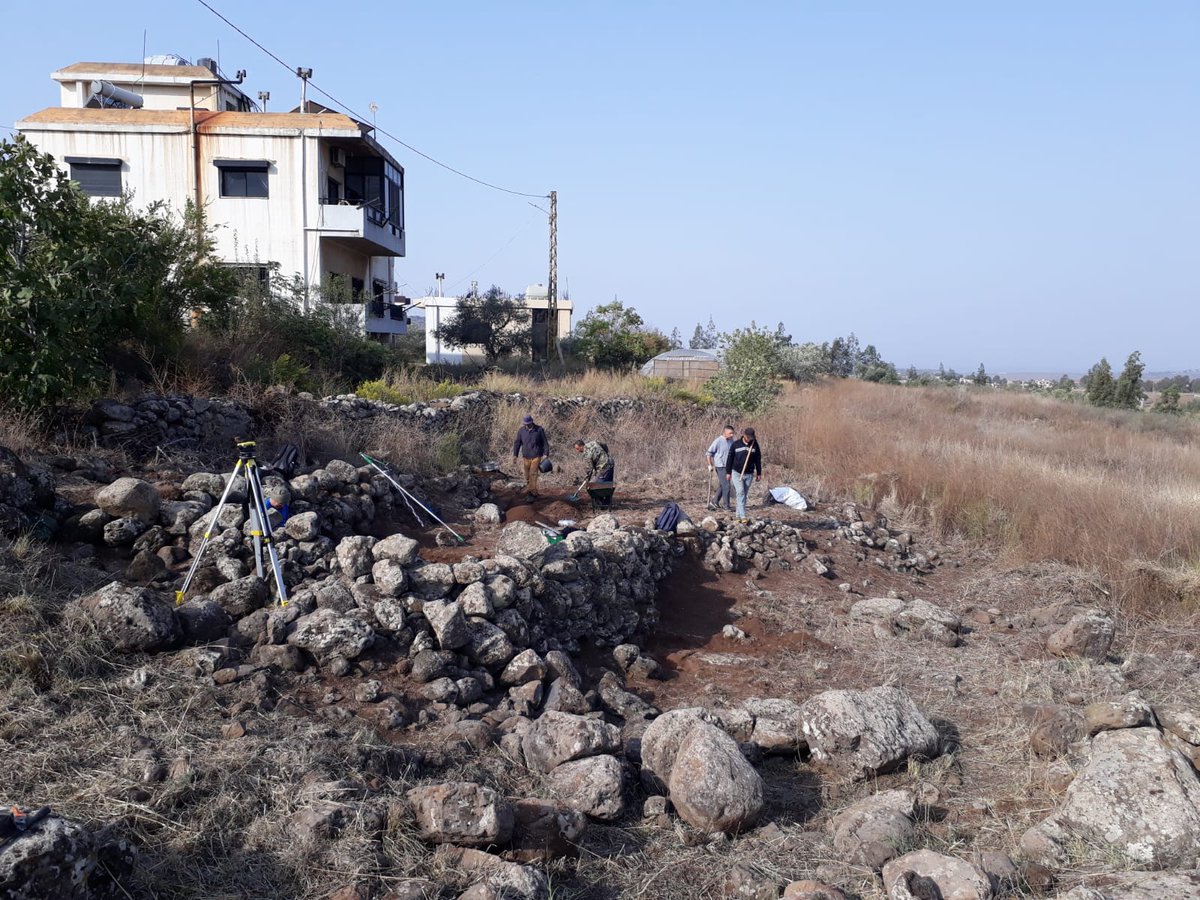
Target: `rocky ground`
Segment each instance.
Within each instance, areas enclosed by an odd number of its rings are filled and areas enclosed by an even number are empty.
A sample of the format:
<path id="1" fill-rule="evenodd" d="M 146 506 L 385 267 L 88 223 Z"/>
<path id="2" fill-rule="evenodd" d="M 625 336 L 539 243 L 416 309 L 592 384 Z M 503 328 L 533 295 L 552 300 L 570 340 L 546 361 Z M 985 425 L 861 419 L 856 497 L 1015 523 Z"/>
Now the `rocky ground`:
<path id="1" fill-rule="evenodd" d="M 256 577 L 237 483 L 184 604 L 173 600 L 226 482 L 222 474 L 95 455 L 88 458 L 0 456 L 0 510 L 9 522 L 58 524 L 52 540 L 17 536 L 5 541 L 0 567 L 1 801 L 52 813 L 26 830 L 0 828 L 0 897 L 675 898 L 1101 898 L 1200 897 L 1200 669 L 1194 632 L 1113 614 L 1105 585 L 1065 565 L 1006 569 L 980 547 L 941 544 L 851 503 L 798 511 L 760 506 L 747 526 L 649 479 L 623 482 L 611 515 L 569 502 L 566 476 L 550 476 L 544 498 L 529 506 L 502 476 L 468 472 L 405 484 L 467 538 L 463 545 L 422 525 L 378 472 L 337 459 L 264 486 L 291 515 L 278 531 L 288 605 Z M 666 499 L 681 499 L 693 519 L 671 535 L 648 527 Z M 579 529 L 552 543 L 536 523 L 572 519 Z"/>

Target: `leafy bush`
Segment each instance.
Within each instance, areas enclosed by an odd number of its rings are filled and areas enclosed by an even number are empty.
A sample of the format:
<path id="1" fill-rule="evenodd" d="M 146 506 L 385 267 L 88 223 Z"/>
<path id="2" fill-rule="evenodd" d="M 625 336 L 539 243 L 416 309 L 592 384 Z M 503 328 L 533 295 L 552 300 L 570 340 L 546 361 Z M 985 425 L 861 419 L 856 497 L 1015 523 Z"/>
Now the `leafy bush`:
<path id="1" fill-rule="evenodd" d="M 361 383 L 355 390 L 355 394 L 362 399 L 389 403 L 397 405 L 407 405 L 413 402 L 411 398 L 402 394 L 383 380 L 372 380 Z"/>
<path id="2" fill-rule="evenodd" d="M 626 308 L 619 300 L 592 309 L 579 323 L 575 329 L 572 350 L 595 366 L 616 369 L 637 367 L 670 348 L 670 340 L 658 331 L 645 328 L 643 318 L 632 308 Z"/>
<path id="3" fill-rule="evenodd" d="M 0 399 L 21 409 L 39 409 L 58 404 L 100 386 L 112 370 L 114 356 L 126 350 L 154 365 L 179 351 L 189 313 L 198 309 L 220 318 L 234 295 L 235 282 L 230 270 L 211 264 L 212 242 L 205 231 L 202 213 L 189 206 L 181 218 L 162 203 L 137 210 L 127 198 L 92 202 L 61 172 L 52 157 L 39 152 L 20 135 L 14 142 L 0 142 L 0 348 Z"/>
<path id="4" fill-rule="evenodd" d="M 718 401 L 750 414 L 760 413 L 769 408 L 782 388 L 780 379 L 786 371 L 781 347 L 773 332 L 752 324 L 749 328 L 736 330 L 722 337 L 724 366 L 718 374 L 708 381 L 706 387 Z"/>

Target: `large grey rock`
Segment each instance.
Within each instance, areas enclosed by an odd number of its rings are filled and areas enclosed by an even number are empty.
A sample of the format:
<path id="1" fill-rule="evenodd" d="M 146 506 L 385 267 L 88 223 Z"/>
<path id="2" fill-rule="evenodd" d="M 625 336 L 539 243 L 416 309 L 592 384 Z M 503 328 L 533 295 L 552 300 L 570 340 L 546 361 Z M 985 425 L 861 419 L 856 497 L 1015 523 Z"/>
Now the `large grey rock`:
<path id="1" fill-rule="evenodd" d="M 785 699 L 750 699 L 743 704 L 743 708 L 753 716 L 753 730 L 749 739 L 767 753 L 791 754 L 796 752 L 807 743 L 802 732 L 802 716 L 800 703 Z"/>
<path id="2" fill-rule="evenodd" d="M 1096 878 L 1096 885 L 1080 886 L 1058 895 L 1056 900 L 1200 900 L 1200 870 L 1155 873 L 1147 872 L 1131 872 L 1107 874 Z"/>
<path id="3" fill-rule="evenodd" d="M 548 546 L 547 538 L 541 529 L 527 522 L 510 522 L 502 531 L 497 542 L 497 551 L 522 560 L 536 560 L 545 552 Z"/>
<path id="4" fill-rule="evenodd" d="M 546 875 L 536 868 L 511 862 L 477 849 L 441 846 L 435 855 L 434 861 L 446 868 L 480 880 L 488 886 L 495 889 L 497 894 L 506 900 L 549 900 L 549 885 Z"/>
<path id="5" fill-rule="evenodd" d="M 513 802 L 515 820 L 512 859 L 522 863 L 545 862 L 558 857 L 573 857 L 579 855 L 579 842 L 588 827 L 588 820 L 583 814 L 562 804 L 553 801 L 538 799 L 524 799 Z"/>
<path id="6" fill-rule="evenodd" d="M 1029 857 L 1048 865 L 1064 865 L 1071 847 L 1086 847 L 1093 853 L 1115 852 L 1150 870 L 1177 867 L 1195 868 L 1200 862 L 1200 780 L 1185 757 L 1169 747 L 1156 728 L 1135 728 L 1100 732 L 1093 740 L 1086 763 L 1068 787 L 1062 805 L 1045 820 L 1027 831 L 1020 842 Z"/>
<path id="7" fill-rule="evenodd" d="M 716 726 L 700 722 L 691 729 L 682 740 L 672 766 L 668 787 L 671 801 L 682 818 L 692 826 L 705 832 L 734 832 L 744 829 L 756 821 L 764 806 L 763 783 L 758 774 L 741 753 L 736 742 Z"/>
<path id="8" fill-rule="evenodd" d="M 239 618 L 263 607 L 266 603 L 269 595 L 267 583 L 253 575 L 249 575 L 218 586 L 211 590 L 208 597 L 219 604 L 232 617 Z"/>
<path id="9" fill-rule="evenodd" d="M 290 516 L 284 527 L 285 534 L 291 539 L 302 542 L 315 540 L 320 535 L 320 527 L 319 514 L 314 511 L 307 511 Z"/>
<path id="10" fill-rule="evenodd" d="M 432 628 L 442 650 L 452 650 L 462 647 L 471 641 L 472 631 L 465 617 L 460 603 L 456 600 L 452 601 L 430 600 L 423 604 L 423 613 Z"/>
<path id="11" fill-rule="evenodd" d="M 647 790 L 660 793 L 667 789 L 675 759 L 684 738 L 697 724 L 718 722 L 716 716 L 703 708 L 691 707 L 668 711 L 653 720 L 642 735 L 641 744 L 641 779 Z"/>
<path id="12" fill-rule="evenodd" d="M 393 560 L 405 566 L 409 566 L 416 561 L 419 549 L 419 542 L 402 534 L 395 534 L 378 541 L 372 549 L 375 560 Z"/>
<path id="13" fill-rule="evenodd" d="M 430 598 L 442 598 L 451 593 L 455 586 L 455 581 L 452 567 L 445 563 L 427 563 L 409 568 L 409 579 L 412 591 L 420 596 Z"/>
<path id="14" fill-rule="evenodd" d="M 883 869 L 883 878 L 888 900 L 927 900 L 932 897 L 938 897 L 942 900 L 987 900 L 993 896 L 992 886 L 986 874 L 972 863 L 925 849 L 906 854 L 891 861 Z"/>
<path id="15" fill-rule="evenodd" d="M 221 605 L 211 599 L 201 598 L 194 598 L 176 607 L 176 615 L 181 627 L 184 639 L 191 643 L 204 643 L 224 637 L 233 621 Z"/>
<path id="16" fill-rule="evenodd" d="M 516 653 L 516 649 L 508 635 L 501 629 L 485 619 L 473 618 L 468 621 L 470 633 L 468 653 L 476 662 L 491 671 L 497 671 L 503 668 Z"/>
<path id="17" fill-rule="evenodd" d="M 128 516 L 111 520 L 103 526 L 103 540 L 106 545 L 114 547 L 127 546 L 134 543 L 149 527 L 140 518 Z"/>
<path id="18" fill-rule="evenodd" d="M 149 526 L 157 521 L 161 505 L 161 498 L 154 486 L 140 479 L 123 476 L 97 492 L 95 499 L 97 506 L 108 514 L 118 518 L 129 517 L 135 518 Z"/>
<path id="19" fill-rule="evenodd" d="M 908 695 L 898 688 L 878 687 L 865 691 L 837 690 L 820 693 L 803 704 L 801 728 L 814 760 L 840 771 L 854 779 L 893 770 L 911 756 L 932 757 L 938 755 L 940 743 L 938 732 Z"/>
<path id="20" fill-rule="evenodd" d="M 190 527 L 207 513 L 209 508 L 204 503 L 189 500 L 163 502 L 160 511 L 160 518 L 168 533 L 174 535 L 187 535 Z"/>
<path id="21" fill-rule="evenodd" d="M 547 670 L 545 664 L 535 651 L 527 648 L 515 656 L 505 667 L 500 676 L 500 684 L 512 686 L 524 684 L 533 681 L 540 681 L 545 678 Z"/>
<path id="22" fill-rule="evenodd" d="M 1076 614 L 1062 627 L 1050 635 L 1047 641 L 1047 650 L 1053 655 L 1065 657 L 1079 657 L 1101 662 L 1106 658 L 1115 634 L 1115 621 L 1107 612 L 1097 607 Z"/>
<path id="23" fill-rule="evenodd" d="M 129 874 L 135 857 L 130 846 L 104 832 L 92 832 L 80 824 L 52 815 L 0 846 L 0 896 L 7 900 L 93 900 L 97 898 L 123 896 L 121 884 Z"/>
<path id="24" fill-rule="evenodd" d="M 332 609 L 324 608 L 297 619 L 287 639 L 288 643 L 306 650 L 323 662 L 335 657 L 352 660 L 358 657 L 373 643 L 375 635 L 372 629 L 359 619 L 340 614 Z"/>
<path id="25" fill-rule="evenodd" d="M 94 624 L 103 640 L 119 652 L 153 652 L 171 648 L 181 640 L 182 632 L 172 605 L 148 589 L 127 586 L 114 582 L 79 600 L 78 605 Z"/>
<path id="26" fill-rule="evenodd" d="M 344 538 L 338 543 L 336 550 L 336 556 L 342 571 L 347 577 L 356 578 L 370 573 L 373 563 L 372 548 L 377 541 L 374 537 L 358 535 L 352 535 Z"/>
<path id="27" fill-rule="evenodd" d="M 483 847 L 507 843 L 512 834 L 514 818 L 511 806 L 492 789 L 470 782 L 449 782 L 415 788 L 406 795 L 423 839 L 433 843 L 448 843 L 466 846 Z"/>
<path id="28" fill-rule="evenodd" d="M 836 815 L 831 823 L 834 833 L 834 847 L 840 859 L 853 865 L 860 865 L 879 871 L 885 863 L 897 856 L 903 846 L 910 843 L 915 834 L 914 815 L 915 797 L 908 790 L 888 790 L 862 799 Z"/>
<path id="29" fill-rule="evenodd" d="M 383 559 L 374 563 L 371 571 L 374 583 L 383 595 L 389 597 L 399 597 L 405 593 L 408 585 L 408 579 L 406 571 L 400 563 L 393 559 Z"/>
<path id="30" fill-rule="evenodd" d="M 473 515 L 474 521 L 479 524 L 499 524 L 501 520 L 501 512 L 498 506 L 493 503 L 485 503 L 476 509 Z"/>
<path id="31" fill-rule="evenodd" d="M 603 754 L 563 763 L 555 767 L 546 778 L 547 785 L 556 798 L 571 808 L 591 818 L 601 821 L 614 821 L 623 814 L 625 808 L 623 768 L 615 756 Z"/>
<path id="32" fill-rule="evenodd" d="M 533 770 L 548 773 L 565 762 L 590 756 L 613 753 L 620 749 L 620 732 L 616 727 L 596 719 L 547 710 L 536 720 L 523 737 L 522 748 L 527 765 Z"/>

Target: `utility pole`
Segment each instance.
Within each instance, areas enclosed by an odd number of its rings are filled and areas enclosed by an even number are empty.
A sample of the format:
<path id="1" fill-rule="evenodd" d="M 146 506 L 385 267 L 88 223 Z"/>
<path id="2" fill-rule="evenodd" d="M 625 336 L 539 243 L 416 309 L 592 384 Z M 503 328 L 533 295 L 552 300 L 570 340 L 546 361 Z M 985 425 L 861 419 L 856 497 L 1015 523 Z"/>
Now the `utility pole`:
<path id="1" fill-rule="evenodd" d="M 546 360 L 549 360 L 553 351 L 557 351 L 560 363 L 562 360 L 561 348 L 558 343 L 557 272 L 557 192 L 552 190 L 549 195 L 550 204 L 549 211 L 549 259 Z"/>

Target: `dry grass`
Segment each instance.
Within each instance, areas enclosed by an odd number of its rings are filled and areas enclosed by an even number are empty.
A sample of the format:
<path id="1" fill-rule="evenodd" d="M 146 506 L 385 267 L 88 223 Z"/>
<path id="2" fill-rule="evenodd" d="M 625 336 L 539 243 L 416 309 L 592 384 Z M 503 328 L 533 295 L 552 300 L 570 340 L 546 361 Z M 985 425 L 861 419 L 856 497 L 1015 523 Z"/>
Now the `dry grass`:
<path id="1" fill-rule="evenodd" d="M 529 396 L 570 397 L 586 397 L 594 399 L 634 398 L 645 400 L 677 400 L 682 402 L 711 403 L 713 399 L 701 389 L 679 382 L 672 382 L 660 377 L 645 377 L 632 372 L 616 372 L 605 370 L 589 370 L 579 375 L 539 379 L 497 371 L 488 371 L 478 384 L 482 389 L 508 394 L 518 393 Z"/>
<path id="2" fill-rule="evenodd" d="M 909 389 L 842 381 L 796 392 L 760 429 L 768 453 L 804 474 L 823 496 L 845 496 L 892 511 L 943 536 L 955 535 L 1000 544 L 1010 562 L 1055 560 L 1100 572 L 1126 608 L 1153 611 L 1180 600 L 1199 601 L 1200 505 L 1200 425 L 1168 417 L 1097 410 L 1032 396 L 937 389 Z"/>

